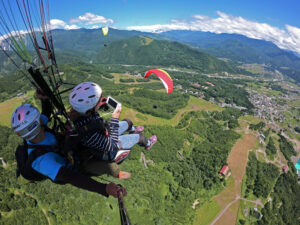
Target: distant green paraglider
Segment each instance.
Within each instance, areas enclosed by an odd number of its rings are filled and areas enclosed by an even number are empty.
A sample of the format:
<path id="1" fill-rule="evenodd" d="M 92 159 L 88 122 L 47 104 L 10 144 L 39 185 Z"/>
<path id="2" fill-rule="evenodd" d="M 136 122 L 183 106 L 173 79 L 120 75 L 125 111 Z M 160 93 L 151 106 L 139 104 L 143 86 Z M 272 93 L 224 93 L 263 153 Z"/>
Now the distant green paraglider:
<path id="1" fill-rule="evenodd" d="M 105 37 L 108 33 L 109 29 L 106 25 L 106 27 L 102 27 L 102 32 Z"/>

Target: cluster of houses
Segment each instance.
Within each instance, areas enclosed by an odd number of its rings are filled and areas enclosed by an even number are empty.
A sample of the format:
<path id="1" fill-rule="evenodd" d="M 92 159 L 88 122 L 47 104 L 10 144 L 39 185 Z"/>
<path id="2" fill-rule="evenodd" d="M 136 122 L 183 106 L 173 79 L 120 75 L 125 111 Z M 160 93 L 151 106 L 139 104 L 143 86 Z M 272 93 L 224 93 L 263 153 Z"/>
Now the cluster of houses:
<path id="1" fill-rule="evenodd" d="M 251 103 L 255 106 L 254 113 L 255 116 L 261 118 L 265 119 L 269 119 L 272 122 L 276 121 L 280 122 L 284 122 L 285 118 L 283 112 L 287 111 L 287 106 L 285 105 L 280 105 L 276 102 L 274 97 L 269 97 L 261 93 L 256 93 L 258 92 L 254 91 L 250 93 L 250 99 Z"/>

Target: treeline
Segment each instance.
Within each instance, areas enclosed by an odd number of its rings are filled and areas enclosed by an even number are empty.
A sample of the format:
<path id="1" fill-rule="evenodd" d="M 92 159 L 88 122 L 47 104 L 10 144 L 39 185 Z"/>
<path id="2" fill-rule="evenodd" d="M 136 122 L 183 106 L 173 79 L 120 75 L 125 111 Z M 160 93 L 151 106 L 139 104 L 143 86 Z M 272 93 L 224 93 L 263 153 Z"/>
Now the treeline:
<path id="1" fill-rule="evenodd" d="M 266 125 L 264 122 L 260 122 L 256 124 L 250 124 L 249 128 L 253 130 L 257 130 L 255 131 L 259 130 L 257 131 L 262 131 L 263 129 Z"/>
<path id="2" fill-rule="evenodd" d="M 300 205 L 300 186 L 297 182 L 297 177 L 293 168 L 295 166 L 290 162 L 289 167 L 293 170 L 285 174 L 286 173 L 281 174 L 276 183 L 274 187 L 274 191 L 271 195 L 272 201 L 268 201 L 264 206 L 261 212 L 262 212 L 263 216 L 261 220 L 256 223 L 259 225 L 269 224 L 271 225 L 275 224 L 280 225 L 287 225 L 285 224 L 294 225 L 299 225 Z"/>
<path id="3" fill-rule="evenodd" d="M 33 87 L 29 81 L 22 73 L 18 71 L 17 73 L 11 74 L 7 76 L 1 77 L 0 75 L 0 102 L 4 101 L 12 97 L 16 97 L 18 93 L 25 92 L 29 91 L 29 90 L 33 89 Z M 27 73 L 25 70 L 24 73 Z M 30 76 L 29 73 L 28 76 Z"/>
<path id="4" fill-rule="evenodd" d="M 213 114 L 213 118 L 217 120 L 227 121 L 228 128 L 233 129 L 239 126 L 238 119 L 242 114 L 241 110 L 234 108 L 226 107 L 225 110 L 221 111 L 222 112 L 215 111 Z"/>
<path id="5" fill-rule="evenodd" d="M 273 139 L 271 136 L 269 139 L 269 141 L 266 147 L 266 154 L 269 156 L 273 156 L 277 154 L 277 150 Z"/>
<path id="6" fill-rule="evenodd" d="M 149 114 L 154 116 L 159 117 L 170 119 L 176 114 L 178 109 L 186 107 L 189 97 L 190 96 L 174 92 L 170 96 L 164 92 L 159 92 L 151 90 L 145 89 L 135 89 L 132 94 L 127 93 L 118 96 L 118 98 L 122 103 L 143 113 Z M 160 83 L 158 87 L 162 88 Z"/>
<path id="7" fill-rule="evenodd" d="M 291 156 L 296 155 L 296 151 L 295 151 L 292 143 L 288 141 L 285 137 L 280 134 L 279 135 L 280 139 L 279 140 L 279 148 L 282 153 L 286 159 L 287 160 L 289 161 L 291 157 Z"/>
<path id="8" fill-rule="evenodd" d="M 221 182 L 218 176 L 218 172 L 223 165 L 226 164 L 228 155 L 234 143 L 239 137 L 239 135 L 231 130 L 224 130 L 224 128 L 213 120 L 214 119 L 209 118 L 207 114 L 199 112 L 192 112 L 186 114 L 181 122 L 179 123 L 178 128 L 183 128 L 186 132 L 189 143 L 193 146 L 193 150 L 190 154 L 186 162 L 193 169 L 189 170 L 185 170 L 184 167 L 179 168 L 172 164 L 169 167 L 180 184 L 192 187 L 196 187 L 200 185 L 209 190 L 216 185 Z"/>
<path id="9" fill-rule="evenodd" d="M 258 161 L 254 152 L 250 152 L 249 154 L 249 158 L 246 170 L 246 183 L 245 198 L 247 198 L 251 192 L 252 193 L 257 197 L 260 198 L 260 197 L 267 198 L 271 192 L 276 181 L 279 175 L 279 170 L 274 164 L 262 162 Z"/>
<path id="10" fill-rule="evenodd" d="M 125 79 L 121 78 L 120 81 L 120 82 L 127 83 L 132 83 L 136 81 L 132 78 Z"/>

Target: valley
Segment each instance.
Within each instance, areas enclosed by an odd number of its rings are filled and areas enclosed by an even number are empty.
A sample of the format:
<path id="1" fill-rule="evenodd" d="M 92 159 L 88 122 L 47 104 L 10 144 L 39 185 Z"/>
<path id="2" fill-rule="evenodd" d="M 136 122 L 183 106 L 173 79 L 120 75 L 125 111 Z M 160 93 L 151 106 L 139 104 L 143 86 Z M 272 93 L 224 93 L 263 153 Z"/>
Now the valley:
<path id="1" fill-rule="evenodd" d="M 209 54 L 192 45 L 164 40 L 163 35 L 156 39 L 146 33 L 124 32 L 112 29 L 112 36 L 102 48 L 104 40 L 93 39 L 92 43 L 98 45 L 95 49 L 87 42 L 81 41 L 76 52 L 69 49 L 72 43 L 64 46 L 64 37 L 69 37 L 70 33 L 63 31 L 55 31 L 60 60 L 59 68 L 61 72 L 60 77 L 64 82 L 75 84 L 85 81 L 94 81 L 102 87 L 104 96 L 110 95 L 122 103 L 121 119 L 130 118 L 135 124 L 145 126 L 145 135 L 158 135 L 158 141 L 151 151 L 145 151 L 138 146 L 133 148 L 128 159 L 121 164 L 121 169 L 133 173 L 129 180 L 119 180 L 105 175 L 94 179 L 99 181 L 120 183 L 127 188 L 128 196 L 124 199 L 131 221 L 135 224 L 155 225 L 182 224 L 204 225 L 213 224 L 275 224 L 274 214 L 278 218 L 279 224 L 296 224 L 299 203 L 293 199 L 300 197 L 300 190 L 295 169 L 295 165 L 300 155 L 300 120 L 300 88 L 295 77 L 298 63 L 296 59 L 290 75 L 285 74 L 284 69 L 276 67 L 264 51 L 268 63 L 256 62 L 255 57 L 249 58 L 235 55 L 240 61 L 235 61 L 227 55 L 231 52 L 224 46 L 222 55 L 215 55 L 213 49 L 208 49 Z M 116 224 L 120 223 L 117 201 L 75 188 L 69 185 L 55 185 L 48 180 L 37 183 L 31 183 L 22 178 L 15 179 L 15 169 L 14 150 L 22 141 L 10 130 L 10 115 L 19 104 L 29 103 L 41 108 L 40 104 L 34 96 L 34 86 L 19 72 L 7 75 L 9 70 L 1 70 L 0 99 L 0 157 L 1 161 L 0 174 L 1 187 L 0 202 L 0 224 L 23 224 L 24 220 L 33 225 L 34 217 L 37 224 Z M 144 79 L 145 70 L 161 68 L 167 71 L 173 79 L 174 91 L 167 95 L 160 80 L 154 76 Z M 97 34 L 93 31 L 77 30 L 74 34 L 74 42 L 80 37 L 86 40 Z M 63 103 L 69 109 L 68 92 L 61 94 Z M 224 176 L 219 174 L 224 165 L 229 167 L 229 173 Z M 111 111 L 99 111 L 108 121 L 111 115 Z M 59 91 L 65 90 L 70 87 L 63 84 Z M 7 60 L 1 60 L 0 65 L 8 64 Z M 284 54 L 278 50 L 279 59 Z M 291 63 L 292 57 L 288 57 L 287 63 Z M 78 52 L 87 50 L 82 55 Z"/>

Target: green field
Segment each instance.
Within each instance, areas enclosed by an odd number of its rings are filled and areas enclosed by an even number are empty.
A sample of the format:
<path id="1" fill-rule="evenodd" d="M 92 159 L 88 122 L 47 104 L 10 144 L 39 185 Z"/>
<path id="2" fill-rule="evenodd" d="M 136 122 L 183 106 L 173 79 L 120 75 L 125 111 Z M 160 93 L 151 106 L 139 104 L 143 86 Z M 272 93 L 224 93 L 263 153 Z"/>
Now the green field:
<path id="1" fill-rule="evenodd" d="M 221 209 L 217 202 L 218 201 L 214 198 L 212 198 L 212 199 L 202 205 L 200 209 L 198 209 L 196 214 L 195 219 L 193 224 L 196 225 L 206 225 L 210 223 L 218 214 Z"/>
<path id="2" fill-rule="evenodd" d="M 13 112 L 23 101 L 23 98 L 16 97 L 14 98 L 13 98 L 4 102 L 0 103 L 0 125 L 9 126 L 10 126 L 10 119 Z"/>
<path id="3" fill-rule="evenodd" d="M 24 94 L 23 96 L 19 97 L 15 97 L 0 103 L 0 125 L 2 125 L 10 127 L 10 119 L 12 114 L 15 109 L 25 101 L 30 98 L 31 99 L 33 99 L 34 104 L 35 102 L 35 100 L 33 98 L 34 92 L 32 91 L 29 92 Z"/>
<path id="4" fill-rule="evenodd" d="M 186 107 L 179 110 L 177 114 L 171 119 L 166 119 L 157 117 L 142 113 L 127 107 L 123 106 L 122 107 L 121 119 L 126 118 L 130 118 L 133 122 L 137 124 L 152 125 L 165 125 L 176 126 L 180 120 L 183 113 L 186 112 L 202 110 L 210 111 L 214 111 L 216 110 L 221 112 L 222 108 L 209 102 L 202 99 L 191 96 Z M 147 118 L 146 120 L 144 119 Z"/>

